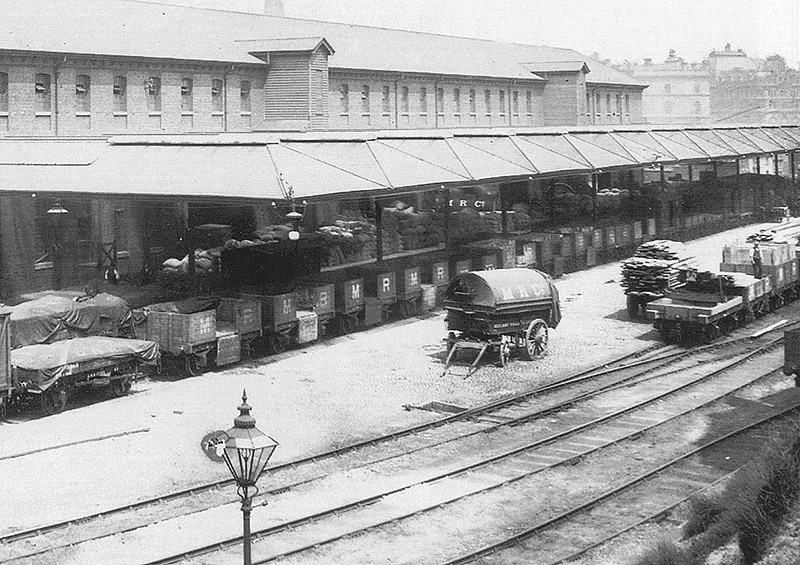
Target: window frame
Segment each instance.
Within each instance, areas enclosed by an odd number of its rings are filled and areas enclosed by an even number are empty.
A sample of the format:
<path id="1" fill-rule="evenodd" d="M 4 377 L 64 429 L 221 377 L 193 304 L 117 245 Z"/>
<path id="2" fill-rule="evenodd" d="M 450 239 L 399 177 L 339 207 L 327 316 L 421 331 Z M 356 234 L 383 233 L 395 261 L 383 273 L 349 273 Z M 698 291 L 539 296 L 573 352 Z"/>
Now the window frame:
<path id="1" fill-rule="evenodd" d="M 145 86 L 147 101 L 148 113 L 151 115 L 160 115 L 162 110 L 162 81 L 160 76 L 150 76 L 145 82 Z"/>
<path id="2" fill-rule="evenodd" d="M 370 86 L 366 84 L 362 85 L 361 98 L 361 110 L 362 116 L 368 116 L 371 114 L 370 105 Z"/>
<path id="3" fill-rule="evenodd" d="M 90 75 L 80 74 L 75 77 L 75 110 L 77 115 L 83 114 L 87 114 L 91 112 L 91 79 Z"/>
<path id="4" fill-rule="evenodd" d="M 34 105 L 36 114 L 51 114 L 52 110 L 52 76 L 47 73 L 35 73 L 34 89 L 35 99 Z"/>
<path id="5" fill-rule="evenodd" d="M 339 91 L 340 105 L 339 103 L 340 111 L 340 115 L 344 116 L 348 116 L 350 114 L 349 85 L 348 83 L 340 83 L 338 90 Z"/>
<path id="6" fill-rule="evenodd" d="M 0 71 L 0 114 L 7 114 L 9 111 L 9 99 L 10 79 L 9 74 L 3 71 Z"/>
<path id="7" fill-rule="evenodd" d="M 390 86 L 386 85 L 382 85 L 381 90 L 381 111 L 383 116 L 389 116 L 391 112 L 391 90 Z"/>
<path id="8" fill-rule="evenodd" d="M 211 108 L 212 114 L 223 114 L 225 109 L 224 94 L 225 84 L 223 79 L 215 78 L 211 80 Z"/>
<path id="9" fill-rule="evenodd" d="M 476 89 L 473 88 L 468 90 L 468 99 L 469 115 L 473 116 L 477 115 L 477 108 L 476 95 L 477 97 Z"/>
<path id="10" fill-rule="evenodd" d="M 492 116 L 492 94 L 491 89 L 485 89 L 484 94 L 485 116 Z"/>
<path id="11" fill-rule="evenodd" d="M 127 93 L 128 89 L 127 80 L 127 76 L 123 75 L 115 75 L 112 80 L 112 111 L 116 114 L 126 114 L 128 110 L 128 97 Z"/>
<path id="12" fill-rule="evenodd" d="M 428 112 L 427 87 L 420 87 L 419 97 L 420 107 L 419 112 L 420 116 L 426 116 L 427 118 Z"/>
<path id="13" fill-rule="evenodd" d="M 194 113 L 194 99 L 193 95 L 194 89 L 194 82 L 193 78 L 185 77 L 181 79 L 181 115 L 190 115 Z"/>
<path id="14" fill-rule="evenodd" d="M 251 97 L 252 83 L 248 80 L 240 80 L 240 115 L 250 115 L 252 111 L 252 102 Z"/>
<path id="15" fill-rule="evenodd" d="M 400 110 L 402 115 L 409 115 L 410 111 L 409 104 L 409 87 L 405 85 L 401 87 L 401 91 L 400 98 L 401 106 Z"/>

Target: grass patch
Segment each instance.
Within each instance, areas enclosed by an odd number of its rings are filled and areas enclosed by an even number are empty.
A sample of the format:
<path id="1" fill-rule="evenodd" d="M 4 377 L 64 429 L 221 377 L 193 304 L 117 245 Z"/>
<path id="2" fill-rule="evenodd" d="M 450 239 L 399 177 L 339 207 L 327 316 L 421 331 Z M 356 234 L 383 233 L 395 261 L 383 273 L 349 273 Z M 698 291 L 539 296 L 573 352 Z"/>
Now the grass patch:
<path id="1" fill-rule="evenodd" d="M 682 544 L 661 541 L 638 560 L 634 565 L 692 565 L 703 562 L 712 551 L 734 540 L 738 543 L 742 565 L 751 565 L 759 561 L 770 547 L 784 520 L 800 497 L 800 426 L 796 426 L 790 435 L 773 443 L 760 458 L 738 472 L 720 491 L 695 497 L 689 501 L 689 515 L 682 529 Z"/>

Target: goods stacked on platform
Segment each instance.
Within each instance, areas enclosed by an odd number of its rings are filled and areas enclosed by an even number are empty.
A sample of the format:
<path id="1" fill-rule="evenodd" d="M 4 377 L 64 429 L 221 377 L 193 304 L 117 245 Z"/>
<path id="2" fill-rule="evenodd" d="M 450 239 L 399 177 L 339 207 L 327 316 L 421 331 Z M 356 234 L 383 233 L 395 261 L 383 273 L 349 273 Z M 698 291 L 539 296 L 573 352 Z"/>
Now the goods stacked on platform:
<path id="1" fill-rule="evenodd" d="M 327 252 L 327 258 L 322 260 L 326 266 L 333 266 L 372 259 L 376 258 L 377 240 L 377 227 L 372 223 L 361 220 L 340 220 L 335 221 L 334 225 L 320 227 L 316 233 L 321 236 L 322 246 Z"/>
<path id="2" fill-rule="evenodd" d="M 635 256 L 622 262 L 622 279 L 621 284 L 627 297 L 627 307 L 629 314 L 633 317 L 638 317 L 639 307 L 663 296 L 666 290 L 675 288 L 681 284 L 678 278 L 678 268 L 696 267 L 696 259 L 689 254 L 683 243 L 667 240 L 656 240 L 639 245 Z"/>
<path id="3" fill-rule="evenodd" d="M 759 243 L 770 242 L 775 241 L 775 234 L 772 230 L 763 229 L 758 232 L 750 235 L 745 240 L 750 243 L 759 242 Z"/>
<path id="4" fill-rule="evenodd" d="M 195 250 L 194 255 L 195 262 L 194 267 L 195 275 L 207 275 L 218 272 L 221 253 L 223 247 L 217 247 L 205 250 L 199 249 Z M 187 254 L 182 259 L 172 258 L 165 260 L 162 265 L 162 273 L 166 276 L 179 276 L 189 274 L 189 255 Z M 252 242 L 249 242 L 250 245 L 256 245 Z"/>
<path id="5" fill-rule="evenodd" d="M 395 234 L 399 235 L 400 248 L 396 250 L 394 245 L 390 245 L 390 253 L 438 246 L 445 241 L 443 222 L 431 211 L 415 212 L 413 207 L 407 207 L 399 201 L 392 207 L 384 208 L 383 221 L 384 228 L 391 234 L 390 239 Z M 386 247 L 386 238 L 384 238 L 384 247 Z"/>

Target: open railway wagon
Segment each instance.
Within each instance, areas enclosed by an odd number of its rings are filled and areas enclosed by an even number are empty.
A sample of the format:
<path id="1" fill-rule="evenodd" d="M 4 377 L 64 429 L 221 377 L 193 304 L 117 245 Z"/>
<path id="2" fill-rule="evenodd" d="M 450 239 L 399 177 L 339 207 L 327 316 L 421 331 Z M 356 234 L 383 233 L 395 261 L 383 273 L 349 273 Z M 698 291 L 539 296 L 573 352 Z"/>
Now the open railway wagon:
<path id="1" fill-rule="evenodd" d="M 680 278 L 684 284 L 681 288 L 667 292 L 665 297 L 649 303 L 645 312 L 666 343 L 706 343 L 771 311 L 771 299 L 774 294 L 769 277 L 759 278 L 743 273 L 716 273 L 707 271 L 699 272 L 695 269 L 680 270 Z"/>
<path id="2" fill-rule="evenodd" d="M 317 336 L 324 336 L 332 329 L 339 329 L 329 327 L 336 316 L 336 297 L 335 284 L 325 281 L 310 279 L 300 282 L 295 289 L 297 296 L 297 305 L 300 318 L 305 317 L 307 312 L 311 312 L 317 317 Z"/>
<path id="3" fill-rule="evenodd" d="M 46 296 L 9 309 L 0 318 L 0 349 L 8 352 L 0 354 L 4 370 L 8 370 L 1 387 L 3 411 L 7 403 L 38 398 L 45 413 L 51 414 L 63 411 L 71 394 L 78 389 L 105 387 L 115 396 L 122 396 L 128 393 L 142 366 L 158 367 L 160 362 L 160 349 L 157 343 L 117 336 L 130 334 L 131 312 L 125 301 L 110 295 L 100 294 L 95 296 L 84 296 L 77 300 L 60 296 Z"/>
<path id="4" fill-rule="evenodd" d="M 689 254 L 683 243 L 667 240 L 656 240 L 640 244 L 633 257 L 623 261 L 621 265 L 621 285 L 626 296 L 626 307 L 629 317 L 634 319 L 640 317 L 640 312 L 644 313 L 648 303 L 661 298 L 665 296 L 665 292 L 676 289 L 681 284 L 678 279 L 678 273 L 681 268 L 690 267 L 696 267 L 697 263 L 695 258 Z"/>
<path id="5" fill-rule="evenodd" d="M 261 304 L 263 335 L 268 352 L 274 354 L 282 352 L 290 345 L 308 343 L 317 339 L 318 335 L 318 323 L 316 314 L 312 311 L 297 310 L 298 296 L 296 292 L 287 292 L 278 294 L 260 294 L 244 293 L 239 296 L 244 299 L 257 301 Z"/>
<path id="6" fill-rule="evenodd" d="M 760 244 L 762 259 L 762 276 L 770 279 L 771 286 L 770 301 L 770 308 L 776 309 L 798 298 L 800 294 L 800 287 L 799 264 L 794 246 L 788 242 L 771 240 L 767 241 L 761 239 Z M 752 243 L 743 245 L 734 243 L 723 247 L 720 271 L 754 274 L 754 266 L 752 262 Z"/>
<path id="7" fill-rule="evenodd" d="M 193 376 L 201 373 L 208 364 L 212 353 L 216 353 L 217 341 L 217 316 L 216 307 L 219 300 L 210 298 L 192 298 L 178 301 L 153 304 L 143 307 L 142 312 L 145 317 L 146 339 L 159 343 L 163 352 L 181 364 L 186 373 Z"/>
<path id="8" fill-rule="evenodd" d="M 547 346 L 550 328 L 556 328 L 561 319 L 558 292 L 550 276 L 537 270 L 522 268 L 514 268 L 460 273 L 451 281 L 445 294 L 444 306 L 447 312 L 446 321 L 448 327 L 446 371 L 459 350 L 463 349 L 478 350 L 478 354 L 470 368 L 470 373 L 476 369 L 480 361 L 489 349 L 497 353 L 501 366 L 505 366 L 512 353 L 520 351 L 525 359 L 531 360 L 542 354 Z"/>

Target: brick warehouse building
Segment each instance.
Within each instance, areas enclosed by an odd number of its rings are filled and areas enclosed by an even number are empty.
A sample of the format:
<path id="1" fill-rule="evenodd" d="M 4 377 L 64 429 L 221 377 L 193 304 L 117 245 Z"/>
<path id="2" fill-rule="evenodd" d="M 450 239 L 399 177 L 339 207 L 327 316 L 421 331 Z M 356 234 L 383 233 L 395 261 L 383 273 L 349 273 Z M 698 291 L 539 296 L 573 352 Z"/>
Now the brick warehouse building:
<path id="1" fill-rule="evenodd" d="M 207 223 L 230 224 L 240 240 L 253 230 L 284 221 L 271 203 L 285 199 L 278 173 L 311 203 L 305 215 L 309 230 L 357 220 L 378 237 L 357 248 L 330 254 L 329 268 L 442 249 L 442 201 L 490 207 L 489 216 L 524 200 L 538 208 L 540 195 L 557 195 L 569 214 L 599 189 L 643 185 L 656 161 L 696 161 L 683 176 L 691 181 L 717 173 L 713 158 L 730 163 L 739 156 L 773 153 L 774 167 L 765 160 L 763 170 L 795 170 L 787 151 L 798 143 L 789 132 L 640 132 L 642 83 L 573 51 L 259 15 L 119 0 L 83 0 L 54 4 L 40 0 L 17 6 L 5 1 L 0 28 L 0 284 L 4 299 L 29 291 L 74 286 L 96 277 L 111 248 L 115 249 L 122 272 L 133 275 L 145 264 L 186 253 L 185 228 Z M 417 233 L 406 227 L 365 220 L 363 206 L 383 194 L 387 205 L 399 197 L 425 213 L 414 217 Z M 453 233 L 471 235 L 469 226 L 451 226 Z M 630 129 L 630 133 L 608 133 L 613 126 Z M 599 209 L 616 199 L 606 192 Z"/>
<path id="2" fill-rule="evenodd" d="M 574 51 L 261 15 L 120 0 L 81 0 L 59 3 L 36 0 L 22 4 L 4 1 L 0 27 L 0 139 L 43 138 L 85 139 L 86 144 L 0 144 L 4 164 L 82 164 L 93 152 L 84 148 L 113 134 L 206 134 L 214 132 L 372 130 L 636 123 L 641 121 L 641 94 L 646 85 Z M 59 187 L 32 179 L 29 197 L 3 191 L 0 224 L 2 294 L 6 297 L 24 291 L 71 286 L 97 276 L 96 268 L 114 242 L 123 271 L 137 272 L 151 248 L 168 256 L 186 226 L 209 216 L 208 207 L 216 208 L 225 222 L 243 213 L 256 223 L 272 218 L 266 204 L 242 206 L 225 200 L 225 186 L 219 186 L 216 204 L 190 204 L 191 198 L 166 200 L 157 204 L 125 196 L 123 173 L 109 179 L 104 193 L 83 197 L 64 193 L 58 202 L 70 212 L 59 219 L 51 214 Z"/>

